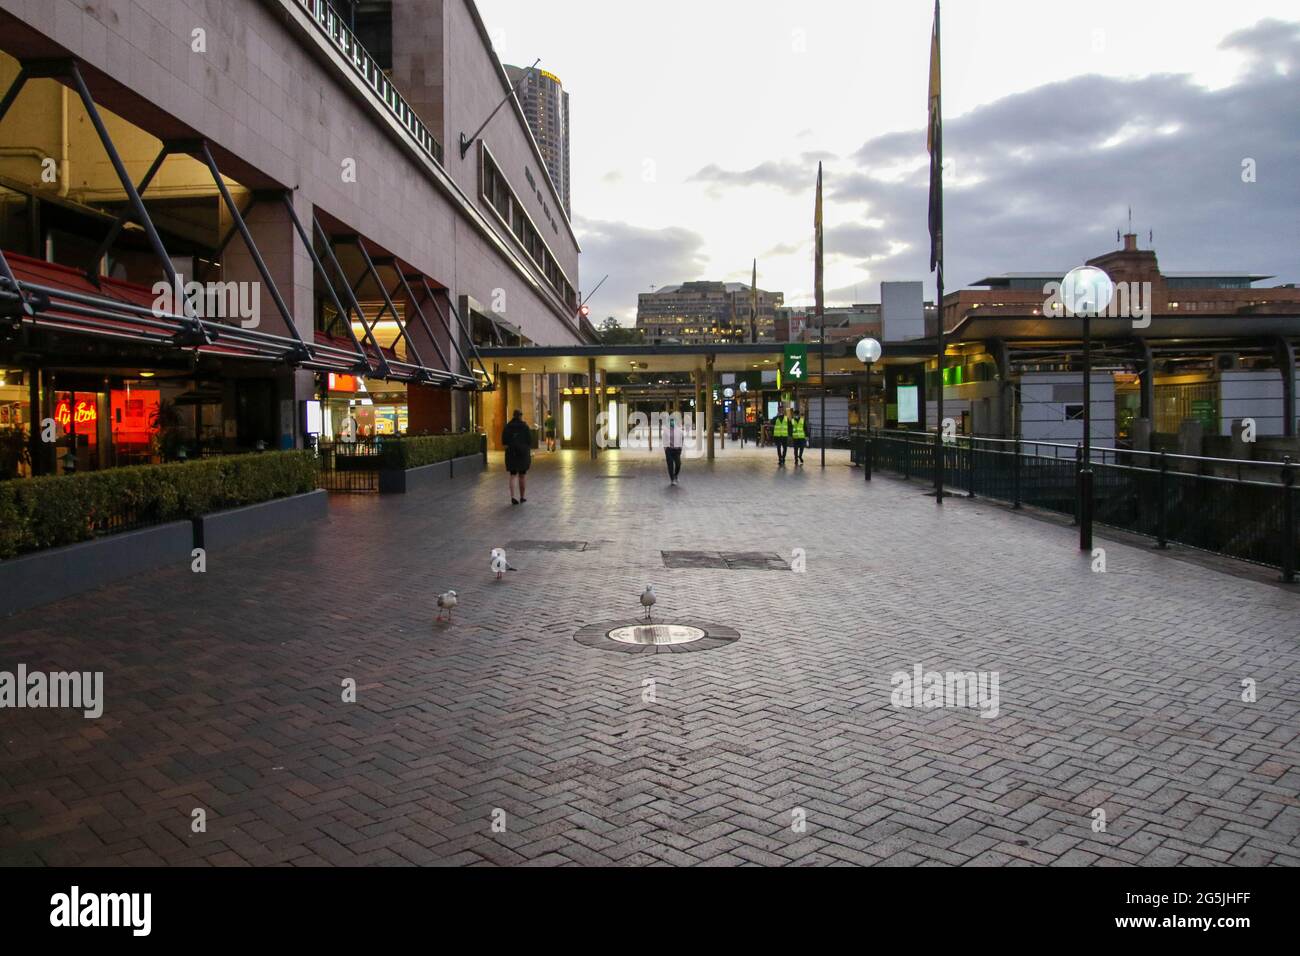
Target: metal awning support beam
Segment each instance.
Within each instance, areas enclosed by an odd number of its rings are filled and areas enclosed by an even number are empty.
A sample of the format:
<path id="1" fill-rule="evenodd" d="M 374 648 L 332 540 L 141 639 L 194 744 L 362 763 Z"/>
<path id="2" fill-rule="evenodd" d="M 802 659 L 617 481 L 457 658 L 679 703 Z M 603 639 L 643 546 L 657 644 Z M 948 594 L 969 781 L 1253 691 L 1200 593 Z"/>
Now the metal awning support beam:
<path id="1" fill-rule="evenodd" d="M 487 375 L 487 371 L 473 338 L 472 332 L 465 319 L 460 314 L 451 298 L 450 290 L 444 290 L 444 296 L 446 297 L 449 311 L 456 318 L 458 326 L 462 331 L 471 350 L 485 376 Z"/>
<path id="2" fill-rule="evenodd" d="M 269 293 L 287 328 L 300 349 L 300 357 L 305 360 L 312 357 L 311 351 L 301 337 L 293 320 L 293 316 L 285 303 L 269 270 L 240 211 L 223 179 L 208 144 L 205 139 L 198 144 L 201 161 L 206 165 L 231 216 Z"/>
<path id="3" fill-rule="evenodd" d="M 149 243 L 173 289 L 181 287 L 174 265 L 128 173 L 81 73 L 76 61 L 71 60 L 51 65 L 50 76 L 59 76 L 70 79 L 107 154 L 137 220 L 144 229 Z M 213 340 L 204 326 L 191 311 L 187 301 L 182 306 L 186 318 L 192 321 L 191 331 L 196 341 L 209 345 Z"/>
<path id="4" fill-rule="evenodd" d="M 312 238 L 308 236 L 293 206 L 292 194 L 286 191 L 281 198 L 296 232 L 312 262 L 317 275 L 324 284 L 336 312 L 337 321 L 341 321 L 358 354 L 359 362 L 367 374 L 372 370 L 370 364 L 348 318 L 348 310 L 344 307 L 332 282 L 322 262 L 316 253 Z"/>
<path id="5" fill-rule="evenodd" d="M 23 64 L 15 78 L 6 92 L 3 98 L 0 98 L 0 120 L 1 122 L 30 77 L 27 66 Z"/>
<path id="6" fill-rule="evenodd" d="M 363 327 L 364 339 L 374 347 L 381 373 L 386 377 L 391 377 L 392 371 L 385 356 L 373 335 L 371 328 L 355 294 L 347 283 L 346 275 L 338 260 L 333 247 L 334 240 L 324 230 L 317 217 L 313 214 L 313 226 L 321 241 L 337 277 L 342 280 L 343 287 L 347 290 L 349 303 Z M 350 311 L 345 318 L 350 328 Z"/>
<path id="7" fill-rule="evenodd" d="M 221 258 L 229 244 L 234 237 L 238 232 L 238 226 L 233 226 L 220 241 L 215 251 L 215 258 Z M 249 214 L 257 204 L 258 199 L 254 195 L 240 212 L 240 216 L 245 220 Z"/>
<path id="8" fill-rule="evenodd" d="M 451 344 L 464 364 L 466 369 L 472 373 L 473 366 L 460 346 L 455 333 L 453 333 L 439 302 L 437 295 L 430 285 L 427 277 L 421 275 L 420 279 L 424 292 L 433 306 L 441 324 L 447 332 Z M 489 390 L 495 387 L 495 378 L 489 374 L 475 349 L 475 355 L 487 381 L 485 388 Z M 447 306 L 451 306 L 449 295 Z"/>
<path id="9" fill-rule="evenodd" d="M 133 219 L 132 209 L 129 205 L 119 212 L 105 237 L 100 243 L 91 261 L 92 265 L 84 273 L 97 287 L 101 284 L 98 266 L 129 221 Z M 165 160 L 171 152 L 170 144 L 164 143 L 160 151 L 137 187 L 137 193 L 142 196 L 156 176 Z"/>
<path id="10" fill-rule="evenodd" d="M 395 257 L 387 256 L 376 258 L 371 256 L 377 284 L 379 280 L 379 268 L 386 268 L 392 271 L 397 278 L 397 282 L 392 290 L 385 291 L 386 301 L 398 325 L 401 338 L 405 340 L 409 348 L 418 360 L 421 367 L 429 369 L 431 376 L 437 371 L 425 363 L 410 335 L 410 317 L 404 313 L 399 317 L 395 305 L 395 296 L 406 287 L 401 271 L 397 266 Z M 381 291 L 385 290 L 382 283 Z"/>
<path id="11" fill-rule="evenodd" d="M 403 292 L 414 310 L 423 328 L 438 354 L 448 375 L 456 382 L 463 381 L 466 377 L 452 370 L 450 361 L 438 342 L 424 312 L 416 298 L 407 276 L 393 264 L 399 278 Z"/>
<path id="12" fill-rule="evenodd" d="M 427 366 L 411 339 L 407 334 L 404 321 L 397 311 L 391 296 L 381 278 L 373 260 L 360 237 L 354 237 L 355 244 L 361 255 L 369 273 L 382 294 L 385 304 L 384 308 L 393 315 L 393 320 L 398 328 L 399 338 L 406 342 L 407 347 L 416 360 L 416 364 L 421 367 Z"/>
<path id="13" fill-rule="evenodd" d="M 33 307 L 29 303 L 25 292 L 19 285 L 0 248 L 0 278 L 11 287 L 17 299 L 20 313 L 30 318 L 34 313 Z M 1 123 L 29 78 L 29 72 L 26 64 L 21 64 L 18 73 L 0 101 L 0 121 Z M 35 440 L 36 430 L 32 429 L 32 435 Z"/>

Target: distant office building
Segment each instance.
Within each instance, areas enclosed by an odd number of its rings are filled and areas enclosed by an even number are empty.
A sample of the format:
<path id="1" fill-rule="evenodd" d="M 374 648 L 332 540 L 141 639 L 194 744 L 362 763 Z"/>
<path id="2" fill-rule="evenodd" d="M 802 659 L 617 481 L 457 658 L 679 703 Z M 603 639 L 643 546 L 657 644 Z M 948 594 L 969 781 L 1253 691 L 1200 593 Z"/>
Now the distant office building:
<path id="1" fill-rule="evenodd" d="M 919 283 L 881 283 L 882 303 L 829 307 L 824 310 L 827 342 L 852 341 L 871 335 L 885 343 L 923 337 L 923 322 L 933 323 L 937 311 L 934 303 L 923 301 Z M 819 320 L 811 306 L 781 308 L 777 311 L 776 342 L 816 342 L 820 334 Z"/>
<path id="2" fill-rule="evenodd" d="M 1294 286 L 1256 287 L 1256 283 L 1273 277 L 1267 275 L 1227 270 L 1162 273 L 1154 250 L 1138 248 L 1138 236 L 1132 233 L 1122 236 L 1123 247 L 1088 260 L 1087 264 L 1103 269 L 1115 283 L 1151 283 L 1151 310 L 1153 317 L 1249 315 L 1281 311 L 1291 314 L 1300 302 L 1300 294 Z M 988 276 L 971 285 L 984 288 L 962 290 L 944 296 L 945 329 L 951 330 L 977 310 L 994 310 L 999 313 L 1039 315 L 1046 299 L 1044 285 L 1061 281 L 1068 270 L 1056 269 Z"/>
<path id="3" fill-rule="evenodd" d="M 764 342 L 775 341 L 776 316 L 784 301 L 784 293 L 757 290 L 758 309 L 751 329 L 751 288 L 748 284 L 696 281 L 667 287 L 639 295 L 636 327 L 641 330 L 648 345 L 666 342 L 689 344 Z"/>
<path id="4" fill-rule="evenodd" d="M 517 96 L 540 150 L 551 178 L 562 199 L 566 215 L 572 218 L 571 201 L 569 95 L 563 88 L 559 77 L 546 71 L 534 70 L 518 88 Z M 527 73 L 526 69 L 507 65 L 505 68 L 512 84 L 516 84 Z"/>

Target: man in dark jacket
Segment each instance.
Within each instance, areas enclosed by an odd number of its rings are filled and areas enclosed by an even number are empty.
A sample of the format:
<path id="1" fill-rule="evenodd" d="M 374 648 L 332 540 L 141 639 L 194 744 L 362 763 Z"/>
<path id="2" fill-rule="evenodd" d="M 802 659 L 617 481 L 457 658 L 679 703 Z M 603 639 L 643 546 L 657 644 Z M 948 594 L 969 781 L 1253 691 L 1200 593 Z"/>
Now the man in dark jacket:
<path id="1" fill-rule="evenodd" d="M 512 419 L 503 429 L 501 441 L 505 451 L 505 460 L 509 478 L 512 505 L 518 505 L 526 501 L 526 476 L 531 464 L 531 430 L 525 421 L 521 410 L 515 410 Z M 518 484 L 518 497 L 515 492 L 516 480 Z"/>

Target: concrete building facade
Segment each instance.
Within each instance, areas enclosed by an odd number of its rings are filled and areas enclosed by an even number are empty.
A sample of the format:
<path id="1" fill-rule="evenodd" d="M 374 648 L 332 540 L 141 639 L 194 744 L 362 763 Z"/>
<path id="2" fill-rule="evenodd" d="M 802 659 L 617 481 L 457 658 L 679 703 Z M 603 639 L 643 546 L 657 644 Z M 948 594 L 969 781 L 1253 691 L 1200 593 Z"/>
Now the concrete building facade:
<path id="1" fill-rule="evenodd" d="M 391 37 L 385 66 L 353 36 L 346 18 L 325 0 L 109 0 L 91 5 L 65 0 L 0 0 L 0 94 L 24 78 L 0 122 L 1 245 L 19 282 L 110 297 L 137 303 L 174 270 L 188 279 L 250 287 L 260 324 L 244 331 L 209 323 L 209 332 L 253 346 L 178 345 L 124 325 L 111 335 L 87 320 L 35 316 L 0 344 L 0 381 L 17 393 L 0 395 L 7 422 L 26 427 L 58 406 L 62 378 L 70 402 L 107 410 L 115 392 L 157 381 L 160 403 L 178 398 L 213 406 L 196 411 L 192 439 L 204 432 L 222 450 L 310 444 L 303 402 L 391 411 L 369 425 L 371 435 L 493 428 L 492 403 L 474 397 L 494 376 L 472 358 L 475 343 L 510 341 L 557 345 L 590 341 L 593 330 L 577 316 L 579 244 L 473 0 L 394 0 L 365 35 Z M 143 222 L 131 222 L 114 234 L 109 224 L 134 202 L 95 126 L 100 120 L 167 256 L 155 256 Z M 79 96 L 73 74 L 83 79 L 90 106 Z M 205 165 L 207 153 L 230 201 Z M 35 471 L 58 468 L 42 456 Z"/>
<path id="2" fill-rule="evenodd" d="M 784 302 L 784 293 L 757 290 L 757 310 L 751 326 L 752 290 L 748 284 L 707 281 L 693 281 L 639 294 L 636 328 L 641 330 L 647 344 L 677 343 L 688 344 L 764 342 L 776 341 L 776 317 Z"/>

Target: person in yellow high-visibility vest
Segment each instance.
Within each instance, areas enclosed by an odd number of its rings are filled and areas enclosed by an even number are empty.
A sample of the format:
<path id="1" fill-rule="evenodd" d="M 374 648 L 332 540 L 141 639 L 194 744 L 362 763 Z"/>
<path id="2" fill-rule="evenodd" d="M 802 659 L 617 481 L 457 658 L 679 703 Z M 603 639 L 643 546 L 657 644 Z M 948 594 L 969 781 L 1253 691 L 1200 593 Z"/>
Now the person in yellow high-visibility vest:
<path id="1" fill-rule="evenodd" d="M 804 465 L 804 454 L 807 447 L 807 418 L 796 408 L 790 420 L 790 431 L 794 449 L 796 467 Z"/>
<path id="2" fill-rule="evenodd" d="M 785 467 L 789 444 L 790 426 L 790 421 L 785 410 L 779 410 L 779 415 L 772 421 L 772 432 L 773 440 L 778 452 L 778 467 Z"/>

